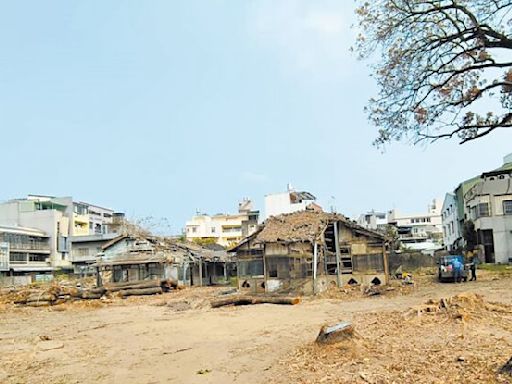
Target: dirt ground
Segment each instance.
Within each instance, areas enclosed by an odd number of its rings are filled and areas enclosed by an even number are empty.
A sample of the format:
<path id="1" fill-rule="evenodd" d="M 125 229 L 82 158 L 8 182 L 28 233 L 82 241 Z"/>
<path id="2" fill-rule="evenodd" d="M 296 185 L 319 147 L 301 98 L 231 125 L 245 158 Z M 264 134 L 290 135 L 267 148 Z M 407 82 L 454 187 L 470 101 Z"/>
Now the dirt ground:
<path id="1" fill-rule="evenodd" d="M 240 307 L 209 308 L 209 300 L 225 290 L 221 288 L 194 288 L 148 297 L 136 297 L 108 302 L 95 301 L 68 304 L 47 308 L 0 306 L 0 383 L 147 383 L 381 383 L 512 382 L 512 376 L 496 375 L 497 371 L 512 355 L 512 275 L 484 272 L 479 281 L 459 284 L 439 284 L 430 276 L 417 276 L 415 289 L 386 291 L 381 295 L 366 298 L 358 292 L 340 292 L 314 299 L 305 299 L 300 305 L 290 306 L 265 304 Z M 445 313 L 426 313 L 418 316 L 408 310 L 432 299 L 446 298 L 464 292 L 483 294 L 482 302 L 470 302 L 461 317 Z M 353 338 L 337 345 L 317 346 L 314 341 L 322 325 L 335 323 L 342 320 L 352 321 L 356 332 Z M 505 305 L 487 304 L 497 302 Z"/>

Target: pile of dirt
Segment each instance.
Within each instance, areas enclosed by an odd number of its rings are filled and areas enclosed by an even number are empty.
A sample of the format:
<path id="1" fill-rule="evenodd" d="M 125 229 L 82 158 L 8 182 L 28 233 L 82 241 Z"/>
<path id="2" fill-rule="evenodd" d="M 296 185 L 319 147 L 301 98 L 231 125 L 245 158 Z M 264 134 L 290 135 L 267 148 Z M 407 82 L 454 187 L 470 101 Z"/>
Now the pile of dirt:
<path id="1" fill-rule="evenodd" d="M 512 306 L 504 304 L 498 303 L 487 302 L 482 295 L 472 292 L 465 292 L 448 298 L 434 299 L 430 299 L 423 304 L 409 309 L 403 316 L 407 319 L 412 319 L 426 316 L 423 315 L 445 316 L 451 319 L 466 321 L 472 320 L 489 319 L 495 318 L 499 314 L 512 314 Z"/>
<path id="2" fill-rule="evenodd" d="M 320 293 L 314 296 L 314 298 L 325 299 L 332 299 L 348 301 L 354 300 L 358 300 L 364 297 L 379 296 L 392 297 L 411 294 L 415 287 L 414 285 L 404 284 L 400 281 L 393 281 L 386 285 L 371 285 L 371 286 L 356 284 L 358 285 L 351 285 L 347 284 L 341 287 L 332 286 Z"/>
<path id="3" fill-rule="evenodd" d="M 512 350 L 512 340 L 509 333 L 512 328 L 512 305 L 488 302 L 481 295 L 473 293 L 462 293 L 446 299 L 431 300 L 406 312 L 412 314 L 414 321 L 405 319 L 403 311 L 369 312 L 354 315 L 349 321 L 355 326 L 353 335 L 331 345 L 321 345 L 312 341 L 299 347 L 281 359 L 275 369 L 274 383 L 397 383 L 401 382 L 428 383 L 451 383 L 466 382 L 511 383 L 508 360 Z"/>

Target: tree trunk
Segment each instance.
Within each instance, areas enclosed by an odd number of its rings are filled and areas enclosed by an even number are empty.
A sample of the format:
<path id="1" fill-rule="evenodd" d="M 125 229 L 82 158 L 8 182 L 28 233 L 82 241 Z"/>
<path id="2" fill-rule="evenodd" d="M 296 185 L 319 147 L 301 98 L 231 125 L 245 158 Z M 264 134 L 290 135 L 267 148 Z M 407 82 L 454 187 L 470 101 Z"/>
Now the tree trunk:
<path id="1" fill-rule="evenodd" d="M 216 308 L 229 305 L 233 305 L 237 306 L 242 305 L 265 304 L 263 303 L 273 304 L 294 305 L 300 303 L 300 298 L 278 297 L 263 297 L 241 296 L 235 296 L 226 298 L 218 299 L 211 302 L 211 307 Z"/>
<path id="2" fill-rule="evenodd" d="M 159 294 L 163 293 L 161 287 L 149 287 L 151 288 L 132 289 L 124 290 L 120 290 L 119 293 L 121 297 L 124 297 L 138 295 L 148 295 Z"/>
<path id="3" fill-rule="evenodd" d="M 104 295 L 101 293 L 95 293 L 91 291 L 83 291 L 81 297 L 83 299 L 99 299 Z"/>
<path id="4" fill-rule="evenodd" d="M 112 285 L 106 286 L 106 289 L 110 292 L 117 292 L 123 290 L 139 289 L 150 288 L 160 288 L 161 283 L 160 280 L 152 280 L 148 281 L 133 281 L 128 284 L 123 283 L 122 285 Z"/>
<path id="5" fill-rule="evenodd" d="M 354 330 L 350 322 L 341 322 L 333 326 L 323 326 L 320 331 L 316 339 L 316 342 L 322 344 L 330 344 L 342 341 L 353 336 Z"/>
<path id="6" fill-rule="evenodd" d="M 32 294 L 29 296 L 28 297 L 26 301 L 29 302 L 48 301 L 54 301 L 56 298 L 56 296 L 52 294 L 48 293 L 43 293 L 39 294 Z"/>

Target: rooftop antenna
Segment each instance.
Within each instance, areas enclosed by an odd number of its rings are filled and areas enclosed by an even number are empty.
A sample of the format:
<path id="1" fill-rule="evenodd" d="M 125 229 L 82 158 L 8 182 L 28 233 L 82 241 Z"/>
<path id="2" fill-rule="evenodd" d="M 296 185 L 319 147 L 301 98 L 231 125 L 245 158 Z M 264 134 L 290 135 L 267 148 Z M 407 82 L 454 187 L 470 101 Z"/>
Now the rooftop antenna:
<path id="1" fill-rule="evenodd" d="M 335 200 L 336 200 L 334 196 L 330 196 L 330 209 L 331 213 L 336 213 L 336 209 Z"/>

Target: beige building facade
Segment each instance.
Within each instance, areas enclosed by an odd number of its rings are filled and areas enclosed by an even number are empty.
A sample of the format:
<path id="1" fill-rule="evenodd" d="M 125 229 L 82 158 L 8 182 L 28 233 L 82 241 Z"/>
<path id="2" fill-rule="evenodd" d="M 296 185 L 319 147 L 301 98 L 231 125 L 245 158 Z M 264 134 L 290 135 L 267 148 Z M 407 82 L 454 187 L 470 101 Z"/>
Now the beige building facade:
<path id="1" fill-rule="evenodd" d="M 185 231 L 186 240 L 200 242 L 210 242 L 215 243 L 224 247 L 229 247 L 234 245 L 241 241 L 244 237 L 248 236 L 255 232 L 258 226 L 259 212 L 252 209 L 252 202 L 246 198 L 239 205 L 238 213 L 234 214 L 219 214 L 211 216 L 206 214 L 196 215 L 186 222 Z"/>

